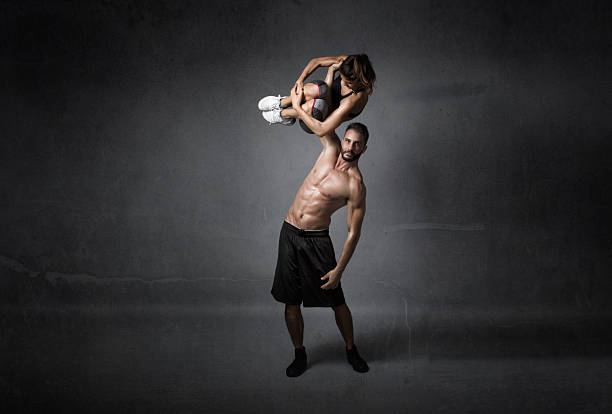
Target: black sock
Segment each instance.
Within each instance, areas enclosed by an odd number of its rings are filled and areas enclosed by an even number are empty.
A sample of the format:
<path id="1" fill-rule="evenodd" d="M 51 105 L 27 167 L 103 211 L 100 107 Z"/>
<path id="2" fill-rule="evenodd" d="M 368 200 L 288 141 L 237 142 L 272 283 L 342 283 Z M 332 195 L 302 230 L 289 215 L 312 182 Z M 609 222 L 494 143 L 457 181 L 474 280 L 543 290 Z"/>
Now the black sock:
<path id="1" fill-rule="evenodd" d="M 307 359 L 305 351 L 305 347 L 300 348 L 295 348 L 295 358 L 293 362 L 287 367 L 286 371 L 286 375 L 290 377 L 296 377 L 302 374 L 306 370 L 307 366 Z"/>
<path id="2" fill-rule="evenodd" d="M 369 368 L 366 362 L 359 354 L 356 346 L 354 345 L 350 350 L 346 349 L 348 363 L 352 365 L 353 369 L 358 372 L 363 373 L 368 372 Z"/>

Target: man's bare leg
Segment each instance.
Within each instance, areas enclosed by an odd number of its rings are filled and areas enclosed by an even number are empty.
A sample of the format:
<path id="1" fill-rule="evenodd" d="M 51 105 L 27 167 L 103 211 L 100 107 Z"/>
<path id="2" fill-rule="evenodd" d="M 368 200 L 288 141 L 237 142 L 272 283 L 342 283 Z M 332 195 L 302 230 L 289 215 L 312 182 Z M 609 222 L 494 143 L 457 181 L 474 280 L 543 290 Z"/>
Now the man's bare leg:
<path id="1" fill-rule="evenodd" d="M 304 324 L 303 319 L 299 305 L 292 305 L 286 304 L 285 309 L 285 319 L 288 330 L 293 344 L 295 348 L 303 348 L 303 340 Z"/>
<path id="2" fill-rule="evenodd" d="M 286 304 L 285 309 L 285 320 L 293 344 L 295 349 L 295 360 L 286 368 L 286 375 L 290 377 L 296 377 L 302 374 L 307 369 L 307 359 L 303 342 L 304 323 L 299 305 L 290 305 Z"/>
<path id="3" fill-rule="evenodd" d="M 365 360 L 360 356 L 356 346 L 354 345 L 353 328 L 352 316 L 349 307 L 345 304 L 333 307 L 334 312 L 337 325 L 345 341 L 346 345 L 347 360 L 354 370 L 361 373 L 368 372 L 369 368 Z"/>
<path id="4" fill-rule="evenodd" d="M 350 310 L 345 302 L 344 304 L 337 306 L 333 307 L 335 315 L 335 319 L 338 327 L 345 341 L 347 350 L 350 350 L 353 346 L 354 342 L 353 329 L 353 325 L 352 316 Z"/>

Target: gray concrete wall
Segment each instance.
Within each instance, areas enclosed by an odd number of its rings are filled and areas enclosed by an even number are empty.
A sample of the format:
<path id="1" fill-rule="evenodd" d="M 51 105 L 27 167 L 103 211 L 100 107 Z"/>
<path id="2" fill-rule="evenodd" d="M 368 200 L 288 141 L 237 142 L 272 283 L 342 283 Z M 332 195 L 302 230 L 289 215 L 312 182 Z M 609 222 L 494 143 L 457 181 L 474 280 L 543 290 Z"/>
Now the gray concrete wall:
<path id="1" fill-rule="evenodd" d="M 368 209 L 360 244 L 343 280 L 350 304 L 379 306 L 398 300 L 425 311 L 437 306 L 536 306 L 594 311 L 609 310 L 611 250 L 610 226 L 611 128 L 611 8 L 604 2 L 395 2 L 343 1 L 324 5 L 299 1 L 137 2 L 106 1 L 44 5 L 33 2 L 8 3 L 2 16 L 1 93 L 0 209 L 3 303 L 188 302 L 202 304 L 268 303 L 279 227 L 297 188 L 321 149 L 318 141 L 297 127 L 268 126 L 255 106 L 261 96 L 287 92 L 308 60 L 319 55 L 368 52 L 378 76 L 375 92 L 359 120 L 371 128 L 370 148 L 360 161 L 368 191 Z M 345 235 L 344 213 L 337 213 L 332 228 L 338 255 Z"/>
<path id="2" fill-rule="evenodd" d="M 0 3 L 0 412 L 208 412 L 215 413 L 388 412 L 585 413 L 610 411 L 612 290 L 611 184 L 612 124 L 612 9 L 606 1 L 343 1 L 339 2 L 263 1 L 110 1 Z M 293 356 L 280 305 L 269 296 L 280 226 L 296 190 L 321 149 L 317 139 L 298 128 L 266 125 L 255 105 L 263 95 L 286 93 L 308 60 L 318 55 L 368 52 L 379 78 L 369 104 L 359 118 L 372 131 L 368 150 L 360 161 L 368 190 L 368 207 L 361 240 L 342 282 L 355 322 L 356 343 L 372 369 L 365 376 L 353 372 L 346 362 L 343 343 L 328 309 L 304 311 L 309 369 L 300 379 L 286 379 L 284 369 Z M 338 255 L 345 236 L 345 211 L 339 211 L 331 225 Z"/>

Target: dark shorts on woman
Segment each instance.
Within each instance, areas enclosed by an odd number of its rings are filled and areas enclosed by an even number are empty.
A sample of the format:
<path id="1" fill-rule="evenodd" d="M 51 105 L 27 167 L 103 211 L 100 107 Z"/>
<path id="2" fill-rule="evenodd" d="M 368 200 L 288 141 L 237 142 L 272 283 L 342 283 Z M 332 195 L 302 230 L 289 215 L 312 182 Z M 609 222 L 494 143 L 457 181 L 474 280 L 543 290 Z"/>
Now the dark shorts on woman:
<path id="1" fill-rule="evenodd" d="M 328 290 L 320 289 L 328 280 L 320 280 L 323 276 L 336 267 L 335 254 L 328 230 L 302 230 L 285 221 L 280 232 L 277 264 L 271 293 L 276 300 L 283 303 L 293 305 L 299 305 L 303 302 L 304 307 L 330 307 L 344 304 L 345 300 L 340 283 L 336 289 Z"/>
<path id="2" fill-rule="evenodd" d="M 315 84 L 318 88 L 317 96 L 313 97 L 312 104 L 310 111 L 310 115 L 317 120 L 322 121 L 326 118 L 329 112 L 329 106 L 327 101 L 328 97 L 328 88 L 326 83 L 322 80 L 314 80 L 308 83 Z M 303 122 L 303 120 L 299 119 L 299 123 L 302 129 L 306 132 L 310 134 L 314 134 L 312 130 Z"/>

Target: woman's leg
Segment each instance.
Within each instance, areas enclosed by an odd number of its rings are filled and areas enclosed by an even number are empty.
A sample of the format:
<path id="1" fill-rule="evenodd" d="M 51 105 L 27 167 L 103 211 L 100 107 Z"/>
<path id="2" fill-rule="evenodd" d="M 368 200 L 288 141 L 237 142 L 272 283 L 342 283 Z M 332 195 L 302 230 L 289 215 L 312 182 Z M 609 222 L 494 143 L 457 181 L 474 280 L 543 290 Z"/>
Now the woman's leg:
<path id="1" fill-rule="evenodd" d="M 321 98 L 313 98 L 315 99 L 308 100 L 302 104 L 302 109 L 316 119 L 322 121 L 326 118 L 328 111 L 328 105 L 326 100 Z M 293 107 L 289 107 L 281 110 L 281 117 L 287 119 L 293 118 L 296 119 L 298 118 L 298 113 Z"/>
<path id="2" fill-rule="evenodd" d="M 318 98 L 322 91 L 321 87 L 314 83 L 308 83 L 304 85 L 304 101 L 308 101 L 313 99 Z M 281 100 L 281 107 L 284 108 L 290 107 L 292 104 L 290 93 L 287 97 Z M 321 96 L 322 98 L 325 96 Z"/>
<path id="3" fill-rule="evenodd" d="M 287 119 L 289 118 L 293 118 L 298 119 L 298 114 L 297 112 L 294 108 L 290 107 L 286 108 L 281 111 L 281 115 L 282 117 Z M 314 99 L 309 99 L 311 100 L 308 100 L 304 103 L 302 105 L 303 110 L 307 112 L 307 113 L 311 113 L 312 108 Z"/>

